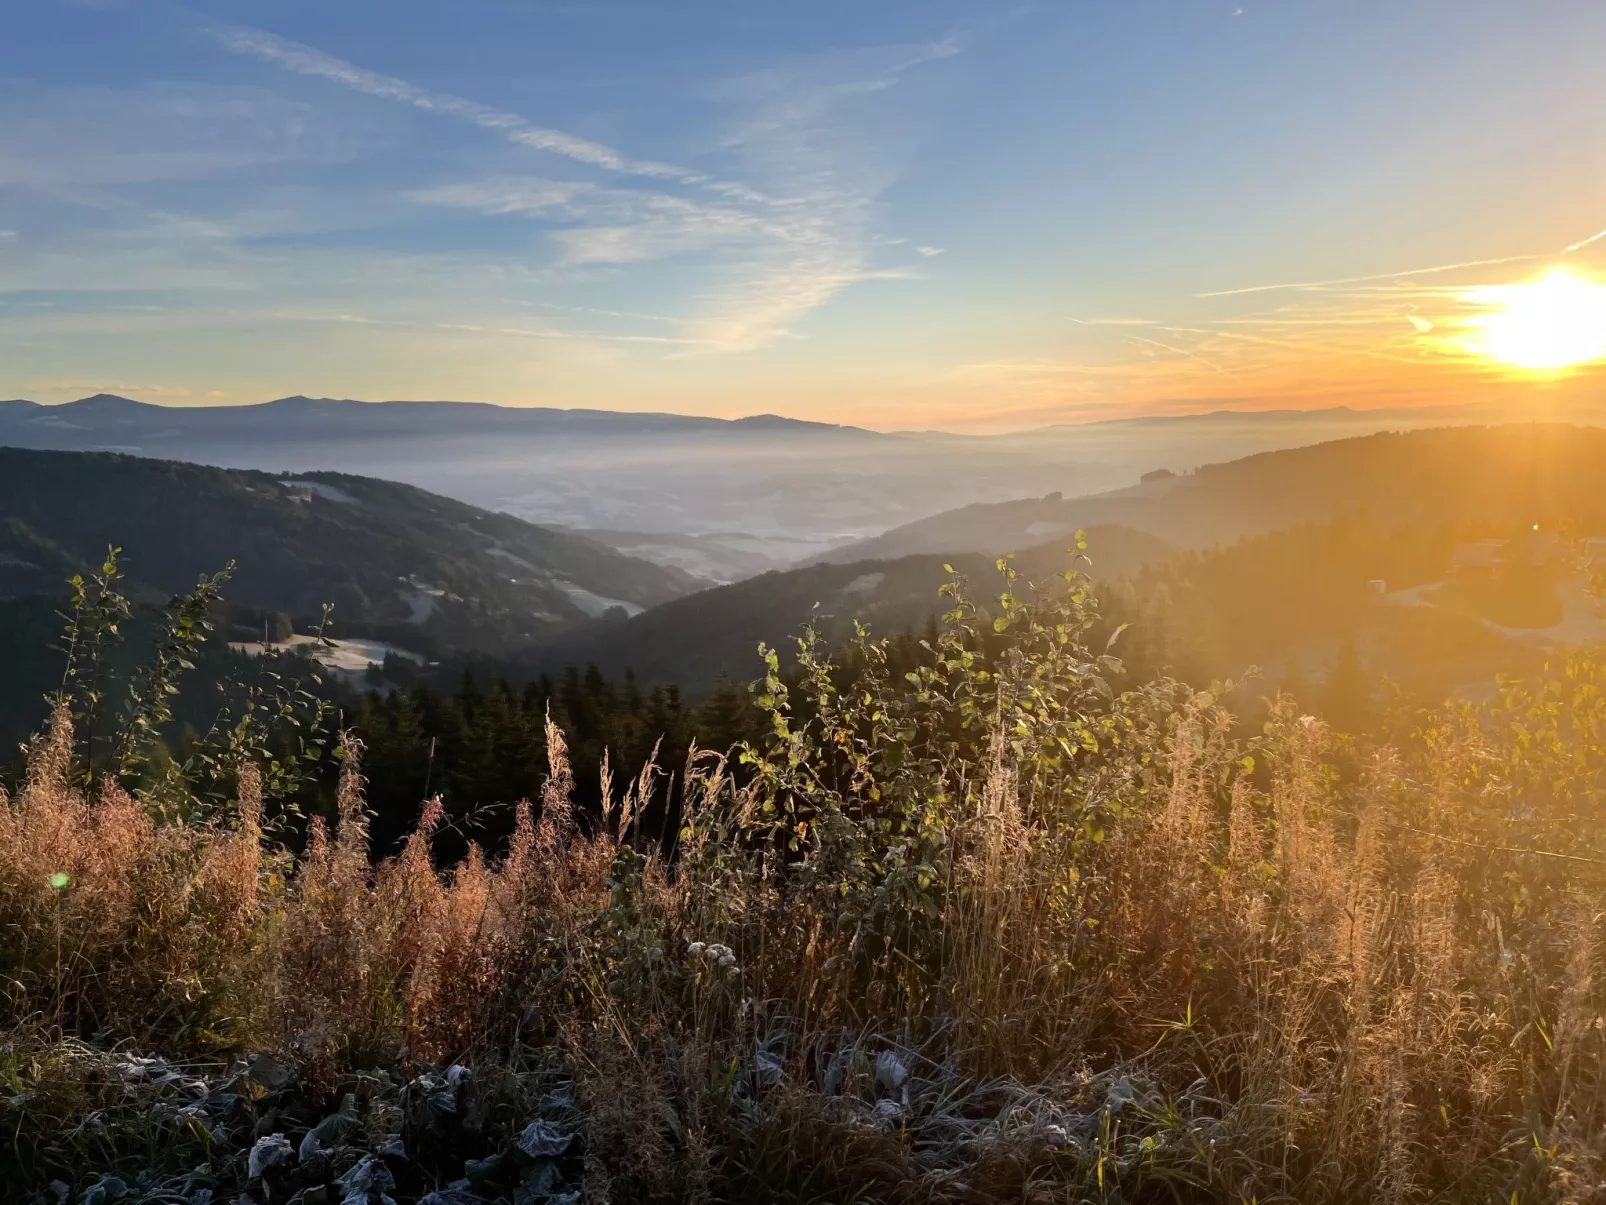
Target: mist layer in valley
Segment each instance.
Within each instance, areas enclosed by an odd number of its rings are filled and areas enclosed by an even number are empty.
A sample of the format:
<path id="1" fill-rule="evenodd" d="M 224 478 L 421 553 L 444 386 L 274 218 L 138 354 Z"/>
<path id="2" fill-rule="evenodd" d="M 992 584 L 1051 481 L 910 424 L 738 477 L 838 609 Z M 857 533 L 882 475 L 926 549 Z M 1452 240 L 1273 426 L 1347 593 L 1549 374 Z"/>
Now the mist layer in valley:
<path id="1" fill-rule="evenodd" d="M 159 407 L 104 393 L 60 406 L 0 401 L 0 444 L 26 448 L 111 451 L 277 473 L 336 471 L 401 482 L 543 525 L 580 530 L 631 555 L 713 582 L 737 581 L 772 568 L 808 563 L 836 549 L 959 507 L 1061 494 L 1072 497 L 1118 489 L 1155 470 L 1183 472 L 1204 464 L 1355 435 L 1475 420 L 1472 409 L 1229 413 L 1055 426 L 1011 435 L 965 436 L 932 432 L 885 433 L 763 415 L 734 421 L 673 415 L 508 407 L 456 402 L 362 402 L 298 397 L 242 407 Z"/>

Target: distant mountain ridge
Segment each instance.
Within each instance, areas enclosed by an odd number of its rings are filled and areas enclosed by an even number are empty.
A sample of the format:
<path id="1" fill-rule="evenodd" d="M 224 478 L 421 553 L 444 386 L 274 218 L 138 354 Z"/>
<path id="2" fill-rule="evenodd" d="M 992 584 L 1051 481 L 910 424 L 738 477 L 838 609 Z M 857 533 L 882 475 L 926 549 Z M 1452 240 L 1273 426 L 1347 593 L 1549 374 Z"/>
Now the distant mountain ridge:
<path id="1" fill-rule="evenodd" d="M 0 404 L 14 408 L 0 413 L 9 421 L 0 436 L 26 435 L 30 429 L 60 430 L 87 424 L 114 423 L 157 439 L 238 431 L 298 438 L 307 433 L 289 424 L 315 424 L 326 433 L 402 434 L 443 431 L 459 436 L 469 429 L 517 431 L 692 434 L 725 431 L 780 431 L 877 439 L 890 438 L 866 429 L 765 414 L 729 419 L 668 413 L 504 406 L 479 402 L 397 400 L 376 402 L 294 395 L 254 404 L 223 406 L 166 406 L 138 401 L 118 394 L 102 393 L 50 406 L 22 399 Z M 84 426 L 91 433 L 105 428 Z"/>
<path id="2" fill-rule="evenodd" d="M 524 430 L 694 433 L 774 431 L 840 435 L 881 441 L 938 439 L 977 444 L 1049 437 L 1093 438 L 1114 431 L 1177 429 L 1230 426 L 1263 427 L 1274 422 L 1319 429 L 1359 424 L 1473 423 L 1490 420 L 1487 405 L 1361 409 L 1341 405 L 1316 409 L 1213 410 L 1173 415 L 1141 415 L 1073 423 L 1056 423 L 996 436 L 914 428 L 885 432 L 852 425 L 795 418 L 770 412 L 727 418 L 663 411 L 625 411 L 578 407 L 514 406 L 478 401 L 392 399 L 377 400 L 290 395 L 261 402 L 225 405 L 165 405 L 104 391 L 68 402 L 47 404 L 20 398 L 0 401 L 0 414 L 26 426 L 72 424 L 85 417 L 148 425 L 154 433 L 269 426 L 291 419 L 329 422 L 344 428 L 375 432 L 435 428 L 437 419 L 448 419 L 455 434 L 472 425 Z"/>

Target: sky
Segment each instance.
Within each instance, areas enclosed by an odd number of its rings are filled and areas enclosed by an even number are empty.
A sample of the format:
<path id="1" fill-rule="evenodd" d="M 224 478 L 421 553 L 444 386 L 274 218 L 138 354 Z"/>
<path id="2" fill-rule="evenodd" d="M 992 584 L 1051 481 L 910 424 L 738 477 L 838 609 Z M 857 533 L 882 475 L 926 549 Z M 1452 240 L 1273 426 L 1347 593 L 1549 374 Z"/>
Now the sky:
<path id="1" fill-rule="evenodd" d="M 218 0 L 193 7 L 136 0 L 27 0 L 0 13 L 0 396 L 59 402 L 103 390 L 172 405 L 242 404 L 285 395 L 466 400 L 737 416 L 765 411 L 891 429 L 1010 430 L 1060 422 L 1227 408 L 1430 405 L 1557 390 L 1604 398 L 1599 367 L 1534 378 L 1478 355 L 1465 333 L 1491 290 L 1556 268 L 1605 280 L 1606 168 L 1606 5 L 1596 0 L 988 0 L 680 0 L 638 4 L 595 0 Z"/>

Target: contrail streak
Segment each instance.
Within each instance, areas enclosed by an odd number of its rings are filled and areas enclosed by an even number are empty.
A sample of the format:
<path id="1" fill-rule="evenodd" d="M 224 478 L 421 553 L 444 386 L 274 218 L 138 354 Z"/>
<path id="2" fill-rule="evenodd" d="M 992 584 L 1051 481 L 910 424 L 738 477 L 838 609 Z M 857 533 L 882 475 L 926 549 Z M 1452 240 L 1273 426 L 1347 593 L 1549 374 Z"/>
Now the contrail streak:
<path id="1" fill-rule="evenodd" d="M 1587 238 L 1571 245 L 1566 248 L 1562 254 L 1569 254 L 1579 250 L 1601 240 L 1606 239 L 1606 230 L 1603 230 Z"/>
<path id="2" fill-rule="evenodd" d="M 1195 298 L 1213 298 L 1282 290 L 1317 289 L 1346 284 L 1365 283 L 1468 268 L 1529 261 L 1546 257 L 1535 254 L 1525 254 L 1442 265 L 1417 269 L 1326 280 L 1262 285 L 1194 294 Z"/>
<path id="3" fill-rule="evenodd" d="M 1231 371 L 1192 350 L 1172 346 L 1158 340 L 1137 336 L 1127 336 L 1128 342 L 1148 344 L 1174 354 L 1181 355 L 1197 361 L 1218 373 L 1236 381 L 1240 384 L 1248 383 Z"/>

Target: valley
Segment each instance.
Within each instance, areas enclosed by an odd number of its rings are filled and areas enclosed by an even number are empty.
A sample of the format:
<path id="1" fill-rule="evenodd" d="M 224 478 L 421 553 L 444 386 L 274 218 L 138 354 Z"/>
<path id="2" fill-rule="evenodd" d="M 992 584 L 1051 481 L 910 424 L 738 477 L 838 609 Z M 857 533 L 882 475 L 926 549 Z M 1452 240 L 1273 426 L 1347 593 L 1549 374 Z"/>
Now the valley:
<path id="1" fill-rule="evenodd" d="M 1007 507 L 1028 496 L 1082 497 L 1136 485 L 1143 474 L 1158 470 L 1186 474 L 1206 464 L 1361 435 L 1509 418 L 1510 409 L 1485 405 L 1420 409 L 1219 412 L 1173 417 L 1139 417 L 986 436 L 916 431 L 885 432 L 763 415 L 731 420 L 664 414 L 506 407 L 464 402 L 366 402 L 295 396 L 247 406 L 158 406 L 106 393 L 59 405 L 0 401 L 0 445 L 51 450 L 116 452 L 292 476 L 324 471 L 391 480 L 545 526 L 581 531 L 646 559 L 710 581 L 726 581 L 827 556 L 852 558 L 944 550 L 885 542 L 884 533 L 909 526 L 911 538 L 931 517 L 974 505 Z M 1006 543 L 1022 548 L 1056 533 L 1016 532 Z M 1066 531 L 1067 516 L 1042 520 Z M 1124 519 L 1079 517 L 1081 525 Z M 1594 412 L 1574 405 L 1556 416 Z M 940 521 L 958 537 L 952 516 Z"/>
<path id="2" fill-rule="evenodd" d="M 330 672 L 358 691 L 431 676 L 445 684 L 466 669 L 519 682 L 589 666 L 614 679 L 675 688 L 694 701 L 757 676 L 761 641 L 790 661 L 792 638 L 812 622 L 829 647 L 848 638 L 857 622 L 882 635 L 919 636 L 943 607 L 937 589 L 956 571 L 985 615 L 998 588 L 993 559 L 1008 554 L 1023 581 L 1051 582 L 1074 566 L 1092 577 L 1135 674 L 1167 671 L 1225 680 L 1255 669 L 1270 687 L 1310 691 L 1353 651 L 1379 699 L 1385 677 L 1426 696 L 1464 691 L 1496 672 L 1531 667 L 1546 655 L 1602 636 L 1580 565 L 1606 527 L 1606 432 L 1534 424 L 1377 434 L 1252 455 L 1179 473 L 1160 470 L 1121 490 L 972 504 L 849 543 L 738 531 L 721 535 L 548 528 L 391 482 L 322 471 L 223 470 L 116 454 L 1 450 L 0 592 L 14 600 L 61 598 L 61 583 L 119 545 L 133 596 L 151 608 L 233 559 L 228 639 L 255 654 L 269 620 L 303 642 L 332 602 Z M 1538 524 L 1546 533 L 1538 566 L 1519 537 Z M 1498 581 L 1466 560 L 1500 567 Z M 1078 530 L 1086 532 L 1085 555 L 1072 550 Z"/>

